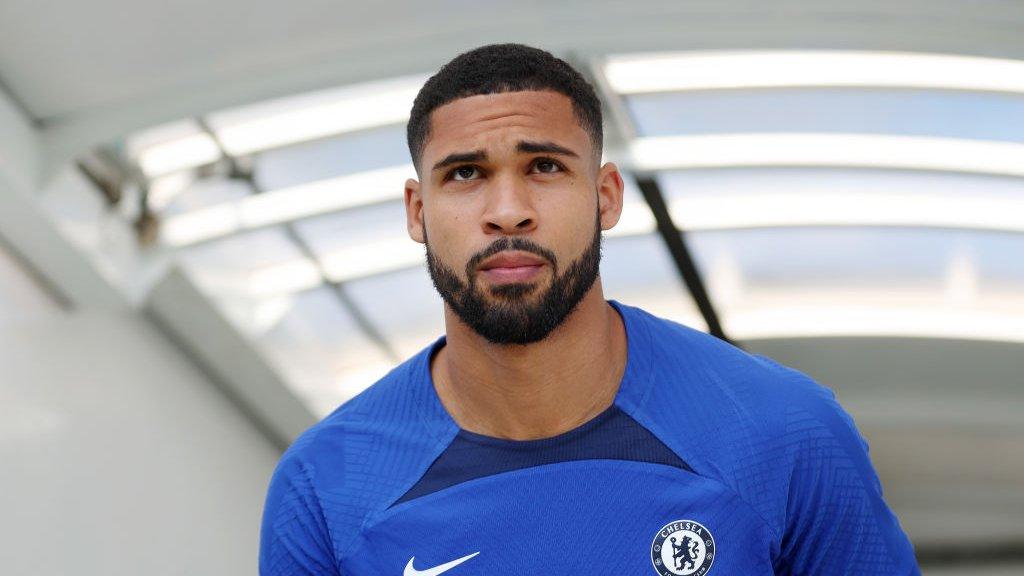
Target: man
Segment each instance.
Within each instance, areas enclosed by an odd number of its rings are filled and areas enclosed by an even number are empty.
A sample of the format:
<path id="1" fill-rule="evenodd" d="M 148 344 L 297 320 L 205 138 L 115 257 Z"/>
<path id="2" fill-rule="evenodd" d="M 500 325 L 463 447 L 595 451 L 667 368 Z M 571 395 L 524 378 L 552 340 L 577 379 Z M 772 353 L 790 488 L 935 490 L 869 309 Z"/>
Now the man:
<path id="1" fill-rule="evenodd" d="M 262 575 L 313 574 L 424 576 L 494 574 L 734 575 L 771 574 L 918 574 L 912 548 L 886 504 L 860 435 L 829 391 L 802 374 L 700 332 L 603 297 L 599 273 L 601 231 L 614 227 L 622 209 L 623 180 L 614 163 L 601 164 L 601 109 L 592 88 L 571 66 L 543 51 L 519 45 L 489 45 L 458 56 L 427 82 L 413 104 L 407 139 L 419 179 L 406 182 L 407 226 L 412 239 L 425 244 L 429 273 L 444 302 L 446 334 L 303 434 L 283 456 L 270 485 L 262 526 L 260 563 Z"/>

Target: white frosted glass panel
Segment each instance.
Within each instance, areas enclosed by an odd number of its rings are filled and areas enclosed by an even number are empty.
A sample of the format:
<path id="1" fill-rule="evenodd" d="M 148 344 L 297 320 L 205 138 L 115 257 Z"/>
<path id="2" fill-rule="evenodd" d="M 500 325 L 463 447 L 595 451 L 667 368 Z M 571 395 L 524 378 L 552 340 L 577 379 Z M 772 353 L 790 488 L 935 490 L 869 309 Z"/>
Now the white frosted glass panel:
<path id="1" fill-rule="evenodd" d="M 423 246 L 410 239 L 406 228 L 405 211 L 403 202 L 396 201 L 383 204 L 356 208 L 333 214 L 302 221 L 296 224 L 296 229 L 308 244 L 323 264 L 328 277 L 335 281 L 346 281 L 371 275 L 419 265 L 424 259 Z"/>
<path id="2" fill-rule="evenodd" d="M 214 139 L 208 134 L 191 118 L 155 127 L 136 134 L 127 139 L 124 145 L 126 155 L 139 166 L 146 176 L 155 177 L 199 166 L 217 161 L 221 156 L 220 150 Z"/>
<path id="3" fill-rule="evenodd" d="M 749 194 L 774 195 L 783 192 L 806 194 L 817 194 L 827 191 L 846 193 L 869 192 L 882 196 L 893 193 L 908 193 L 930 197 L 984 196 L 999 199 L 1013 200 L 1024 197 L 1024 181 L 1018 178 L 982 175 L 889 170 L 832 168 L 752 168 L 714 168 L 671 171 L 658 174 L 657 179 L 668 202 L 675 198 L 709 196 L 745 195 Z"/>
<path id="4" fill-rule="evenodd" d="M 868 228 L 791 228 L 687 233 L 687 237 L 712 298 L 723 318 L 728 333 L 738 338 L 809 335 L 903 335 L 1024 341 L 1024 274 L 1019 254 L 1024 253 L 1024 235 L 928 229 Z"/>
<path id="5" fill-rule="evenodd" d="M 1008 234 L 974 234 L 964 238 L 964 251 L 969 254 L 977 273 L 981 289 L 994 291 L 1007 290 L 1019 291 L 1024 298 L 1024 235 Z"/>
<path id="6" fill-rule="evenodd" d="M 314 262 L 308 259 L 282 229 L 272 228 L 234 236 L 181 251 L 178 257 L 192 277 L 198 281 L 201 287 L 213 296 L 265 297 L 309 289 L 321 284 L 321 276 Z"/>
<path id="7" fill-rule="evenodd" d="M 1014 232 L 1024 232 L 1024 180 L 1005 177 L 931 172 L 827 168 L 802 169 L 796 168 L 687 169 L 663 173 L 657 176 L 676 225 L 682 230 L 705 230 L 754 227 L 803 226 L 887 226 L 953 228 Z"/>
<path id="8" fill-rule="evenodd" d="M 987 263 L 986 270 L 1000 279 L 1021 279 L 1024 263 L 1012 257 L 1024 249 L 1024 238 L 1008 235 L 922 229 L 828 228 L 797 228 L 688 233 L 687 237 L 702 272 L 713 273 L 717 258 L 730 258 L 750 287 L 800 285 L 831 286 L 839 288 L 890 286 L 899 283 L 940 291 L 955 258 L 965 254 Z"/>
<path id="9" fill-rule="evenodd" d="M 328 398 L 334 398 L 339 402 L 356 395 L 392 364 L 380 348 L 367 337 L 342 304 L 332 288 L 322 287 L 317 289 L 262 302 L 264 306 L 278 308 L 270 313 L 279 316 L 254 339 L 258 347 L 284 375 L 287 382 L 313 406 L 320 406 Z"/>
<path id="10" fill-rule="evenodd" d="M 226 201 L 178 215 L 164 218 L 161 225 L 161 237 L 165 244 L 180 247 L 259 228 L 335 213 L 349 209 L 403 199 L 403 189 L 397 184 L 414 175 L 411 164 L 358 173 L 254 194 L 244 195 L 233 201 Z"/>
<path id="11" fill-rule="evenodd" d="M 405 358 L 419 351 L 444 333 L 443 303 L 432 284 L 424 264 L 412 268 L 353 281 L 346 284 L 345 289 L 366 317 L 384 336 L 399 355 Z"/>
<path id="12" fill-rule="evenodd" d="M 1024 125 L 1007 119 L 1024 117 L 1024 95 L 949 91 L 848 89 L 830 88 L 826 89 L 779 89 L 756 91 L 716 91 L 657 94 L 627 97 L 626 101 L 641 136 L 746 132 L 826 132 L 925 135 L 959 138 L 1000 140 L 1024 142 Z"/>
<path id="13" fill-rule="evenodd" d="M 341 246 L 348 244 L 356 244 L 394 238 L 406 238 L 411 245 L 416 243 L 407 235 L 404 204 L 398 200 L 384 204 L 352 209 L 337 213 L 309 219 L 296 224 L 296 229 L 317 254 L 328 253 Z"/>
<path id="14" fill-rule="evenodd" d="M 263 190 L 272 190 L 349 174 L 411 163 L 405 137 L 405 124 L 368 130 L 264 152 L 256 158 L 255 178 Z M 394 182 L 400 190 L 404 185 L 404 180 Z"/>
<path id="15" fill-rule="evenodd" d="M 701 90 L 811 87 L 889 88 L 1024 93 L 1024 63 L 1016 60 L 930 53 L 850 50 L 697 50 L 609 55 L 601 68 L 612 90 L 622 94 L 673 92 Z"/>
<path id="16" fill-rule="evenodd" d="M 421 75 L 372 82 L 329 89 L 286 97 L 213 113 L 206 118 L 228 152 L 239 155 L 381 126 L 403 124 L 407 118 L 416 94 L 425 80 Z"/>
<path id="17" fill-rule="evenodd" d="M 252 189 L 246 181 L 219 177 L 209 177 L 192 181 L 166 201 L 161 211 L 162 215 L 169 216 L 187 213 L 207 207 L 237 200 L 247 197 L 252 194 Z"/>

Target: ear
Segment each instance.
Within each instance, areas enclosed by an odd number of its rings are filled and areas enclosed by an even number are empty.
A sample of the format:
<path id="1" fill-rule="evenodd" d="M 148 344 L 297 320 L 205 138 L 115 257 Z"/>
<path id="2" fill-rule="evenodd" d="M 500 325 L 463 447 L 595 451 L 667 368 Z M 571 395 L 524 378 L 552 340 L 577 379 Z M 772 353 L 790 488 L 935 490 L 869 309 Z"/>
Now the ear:
<path id="1" fill-rule="evenodd" d="M 415 241 L 421 244 L 425 242 L 424 229 L 422 192 L 420 183 L 414 179 L 408 179 L 405 184 L 404 196 L 407 220 L 407 229 L 410 237 Z"/>
<path id="2" fill-rule="evenodd" d="M 597 178 L 597 187 L 601 229 L 608 230 L 615 226 L 620 217 L 623 206 L 623 197 L 624 185 L 622 177 L 616 165 L 609 161 L 600 168 Z"/>

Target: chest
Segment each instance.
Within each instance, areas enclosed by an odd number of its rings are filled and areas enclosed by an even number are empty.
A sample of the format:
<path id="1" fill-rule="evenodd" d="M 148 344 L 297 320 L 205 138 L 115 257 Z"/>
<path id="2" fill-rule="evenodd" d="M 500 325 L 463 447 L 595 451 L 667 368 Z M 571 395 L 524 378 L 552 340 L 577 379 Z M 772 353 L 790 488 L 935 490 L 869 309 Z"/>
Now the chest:
<path id="1" fill-rule="evenodd" d="M 477 478 L 401 503 L 368 518 L 356 544 L 342 561 L 341 573 L 356 576 L 440 576 L 547 574 L 696 575 L 771 574 L 771 536 L 761 517 L 723 485 L 687 470 L 646 462 L 594 459 L 543 465 Z"/>

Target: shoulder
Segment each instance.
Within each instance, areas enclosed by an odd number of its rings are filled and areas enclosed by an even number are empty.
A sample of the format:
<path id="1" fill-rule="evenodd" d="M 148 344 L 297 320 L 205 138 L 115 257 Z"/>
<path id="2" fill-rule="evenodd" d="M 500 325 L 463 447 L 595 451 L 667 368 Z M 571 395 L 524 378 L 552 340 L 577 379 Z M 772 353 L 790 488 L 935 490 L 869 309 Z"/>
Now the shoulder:
<path id="1" fill-rule="evenodd" d="M 633 308 L 629 311 L 635 323 L 643 326 L 647 334 L 644 340 L 647 349 L 644 353 L 651 380 L 645 402 L 661 400 L 671 402 L 670 398 L 680 399 L 674 403 L 686 405 L 677 407 L 689 413 L 702 405 L 706 414 L 690 416 L 706 419 L 708 426 L 720 421 L 722 426 L 749 419 L 751 427 L 744 427 L 751 434 L 773 434 L 784 421 L 784 412 L 795 405 L 810 407 L 834 401 L 834 393 L 804 373 L 783 365 L 768 357 L 747 351 L 721 339 L 683 324 L 653 315 L 638 308 Z"/>
<path id="2" fill-rule="evenodd" d="M 753 507 L 777 532 L 782 530 L 785 505 L 794 466 L 798 465 L 798 456 L 819 438 L 827 437 L 859 451 L 863 449 L 852 421 L 839 405 L 833 392 L 806 374 L 761 355 L 752 353 L 696 329 L 634 309 L 634 314 L 646 325 L 650 335 L 648 346 L 650 380 L 645 397 L 637 407 L 637 416 L 699 473 L 725 484 Z"/>
<path id="3" fill-rule="evenodd" d="M 281 502 L 294 502 L 296 494 L 302 493 L 313 504 L 330 536 L 335 554 L 342 558 L 367 516 L 388 506 L 410 487 L 454 435 L 434 412 L 434 403 L 429 396 L 433 391 L 423 373 L 430 347 L 395 368 L 375 383 L 305 431 L 287 448 L 274 471 L 268 496 L 268 506 L 273 499 L 275 491 L 290 491 L 293 496 L 280 498 Z"/>

